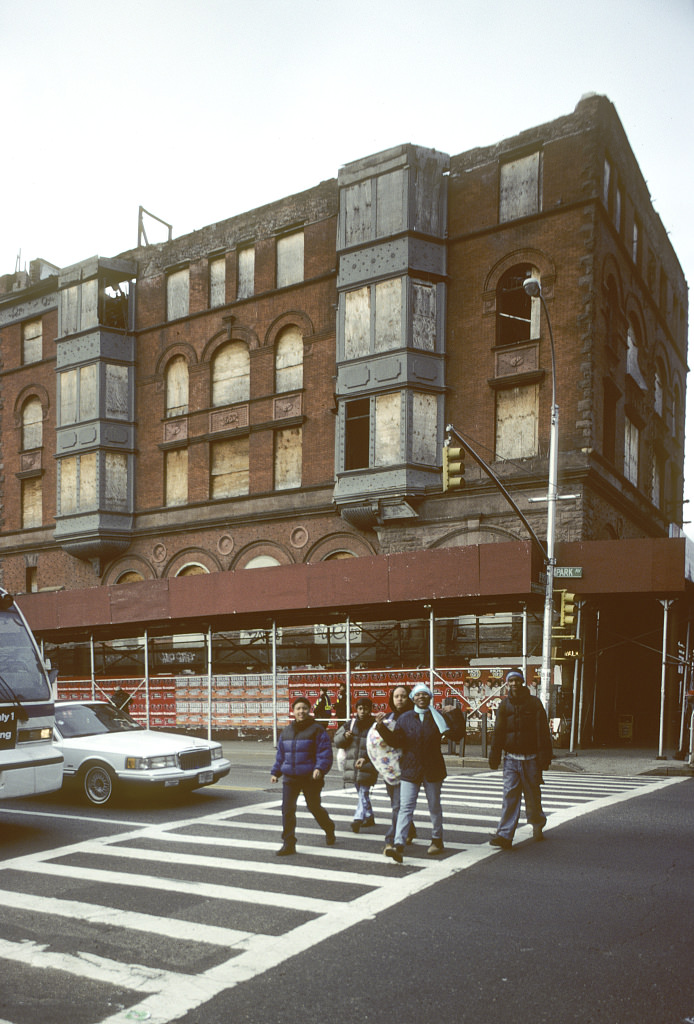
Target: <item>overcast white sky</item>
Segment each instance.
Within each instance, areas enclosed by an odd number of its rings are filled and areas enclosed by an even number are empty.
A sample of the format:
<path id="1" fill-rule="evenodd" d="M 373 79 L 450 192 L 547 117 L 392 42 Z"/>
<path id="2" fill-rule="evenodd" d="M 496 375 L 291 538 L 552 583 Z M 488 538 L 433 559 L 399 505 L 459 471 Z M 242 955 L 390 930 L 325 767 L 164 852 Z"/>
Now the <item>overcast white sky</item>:
<path id="1" fill-rule="evenodd" d="M 572 111 L 584 92 L 603 93 L 613 100 L 689 283 L 694 280 L 694 0 L 300 0 L 0 0 L 0 75 L 2 154 L 0 161 L 0 275 L 39 257 L 63 267 L 93 255 L 112 256 L 136 244 L 139 205 L 174 225 L 174 237 L 336 177 L 340 165 L 396 144 L 411 142 L 454 154 L 495 142 Z M 694 386 L 688 390 L 688 442 L 685 519 L 694 518 Z M 150 242 L 164 239 L 151 221 L 146 227 Z"/>

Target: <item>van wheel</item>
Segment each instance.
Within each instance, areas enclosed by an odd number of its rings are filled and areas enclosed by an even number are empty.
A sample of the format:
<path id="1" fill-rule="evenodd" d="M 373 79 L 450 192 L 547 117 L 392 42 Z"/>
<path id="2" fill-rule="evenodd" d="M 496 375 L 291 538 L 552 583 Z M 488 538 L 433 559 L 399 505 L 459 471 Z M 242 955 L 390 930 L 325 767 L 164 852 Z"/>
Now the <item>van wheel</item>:
<path id="1" fill-rule="evenodd" d="M 98 806 L 105 805 L 113 795 L 115 787 L 115 778 L 110 769 L 102 765 L 96 765 L 85 769 L 82 779 L 83 792 L 89 802 Z"/>

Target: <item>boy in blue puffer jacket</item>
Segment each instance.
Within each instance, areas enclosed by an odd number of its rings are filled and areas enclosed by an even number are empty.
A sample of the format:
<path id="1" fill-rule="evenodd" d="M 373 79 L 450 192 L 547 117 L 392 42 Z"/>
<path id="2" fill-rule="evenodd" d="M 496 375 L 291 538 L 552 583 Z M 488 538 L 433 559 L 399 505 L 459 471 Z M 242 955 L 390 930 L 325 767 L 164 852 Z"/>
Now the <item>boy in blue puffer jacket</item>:
<path id="1" fill-rule="evenodd" d="M 292 703 L 293 721 L 280 734 L 275 762 L 271 771 L 271 781 L 276 784 L 282 776 L 283 782 L 282 813 L 283 822 L 282 847 L 275 852 L 279 856 L 287 856 L 296 853 L 296 808 L 299 795 L 303 793 L 308 808 L 326 835 L 326 845 L 335 844 L 335 826 L 321 803 L 321 793 L 324 777 L 332 766 L 333 758 L 331 743 L 327 731 L 310 716 L 311 705 L 307 698 L 299 696 Z"/>

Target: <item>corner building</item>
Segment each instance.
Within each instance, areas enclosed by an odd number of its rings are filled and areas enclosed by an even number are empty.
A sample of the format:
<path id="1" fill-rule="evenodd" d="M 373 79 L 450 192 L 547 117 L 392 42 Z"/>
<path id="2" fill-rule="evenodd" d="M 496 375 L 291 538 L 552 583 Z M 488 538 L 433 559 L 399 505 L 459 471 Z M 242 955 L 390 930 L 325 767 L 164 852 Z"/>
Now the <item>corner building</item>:
<path id="1" fill-rule="evenodd" d="M 155 676 L 175 691 L 176 724 L 199 724 L 193 704 L 214 704 L 216 728 L 267 724 L 268 680 L 286 696 L 293 685 L 317 696 L 319 686 L 382 687 L 417 670 L 475 703 L 495 693 L 505 665 L 540 662 L 543 561 L 526 527 L 545 538 L 552 373 L 548 318 L 522 286 L 528 276 L 539 280 L 555 338 L 559 442 L 556 586 L 576 593 L 578 658 L 557 660 L 551 697 L 559 738 L 586 744 L 620 740 L 677 746 L 690 674 L 691 548 L 681 531 L 688 308 L 686 282 L 613 106 L 604 96 L 584 96 L 573 113 L 497 144 L 452 156 L 407 144 L 355 161 L 312 189 L 181 237 L 61 269 L 40 260 L 0 281 L 2 500 L 0 572 L 65 679 L 104 691 L 127 678 L 138 691 Z M 442 491 L 442 451 L 448 423 L 469 442 L 498 480 L 468 455 L 461 489 Z"/>

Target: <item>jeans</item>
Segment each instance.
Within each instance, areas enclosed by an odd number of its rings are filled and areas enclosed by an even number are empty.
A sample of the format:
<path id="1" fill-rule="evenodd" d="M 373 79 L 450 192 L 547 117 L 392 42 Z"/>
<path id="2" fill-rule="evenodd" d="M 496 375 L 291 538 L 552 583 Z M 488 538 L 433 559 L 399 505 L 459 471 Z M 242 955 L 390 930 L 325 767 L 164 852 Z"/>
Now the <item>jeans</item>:
<path id="1" fill-rule="evenodd" d="M 393 844 L 395 835 L 400 804 L 400 784 L 398 781 L 394 786 L 389 783 L 385 783 L 387 791 L 391 801 L 392 815 L 391 823 L 385 836 L 385 840 L 386 844 Z"/>
<path id="2" fill-rule="evenodd" d="M 331 834 L 335 827 L 326 810 L 321 805 L 321 791 L 323 787 L 323 779 L 314 780 L 311 774 L 304 776 L 283 776 L 282 811 L 283 825 L 282 838 L 285 843 L 295 844 L 296 822 L 296 808 L 299 795 L 303 793 L 307 807 L 317 822 L 326 834 Z"/>
<path id="3" fill-rule="evenodd" d="M 544 826 L 547 819 L 542 810 L 541 797 L 541 786 L 542 772 L 535 757 L 525 760 L 521 760 L 507 754 L 504 759 L 503 774 L 503 800 L 501 818 L 497 831 L 499 836 L 512 840 L 520 817 L 521 795 L 525 800 L 526 819 L 529 824 Z"/>
<path id="4" fill-rule="evenodd" d="M 370 796 L 370 786 L 356 785 L 358 800 L 354 816 L 354 820 L 365 821 L 373 816 L 373 811 Z"/>
<path id="5" fill-rule="evenodd" d="M 443 822 L 441 804 L 441 795 L 442 781 L 434 782 L 429 782 L 425 780 L 419 784 L 400 779 L 400 803 L 395 833 L 395 846 L 401 846 L 405 845 L 414 814 L 420 788 L 423 784 L 428 805 L 432 828 L 431 839 L 443 839 Z"/>

